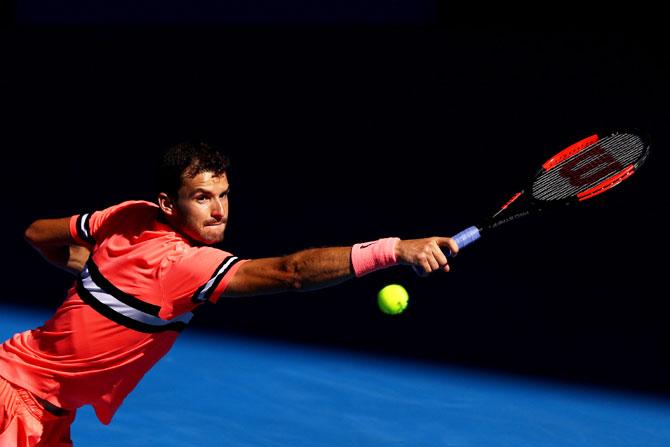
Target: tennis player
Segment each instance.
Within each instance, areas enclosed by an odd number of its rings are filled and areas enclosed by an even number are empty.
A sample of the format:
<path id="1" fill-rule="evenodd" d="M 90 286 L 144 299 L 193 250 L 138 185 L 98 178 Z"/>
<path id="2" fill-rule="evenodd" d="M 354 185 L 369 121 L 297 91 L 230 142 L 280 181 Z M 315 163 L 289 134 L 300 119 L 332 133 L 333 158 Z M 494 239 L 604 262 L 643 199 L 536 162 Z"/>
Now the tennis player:
<path id="1" fill-rule="evenodd" d="M 411 265 L 427 274 L 438 270 L 449 271 L 443 247 L 456 254 L 459 248 L 452 239 L 444 237 L 405 240 L 386 238 L 346 247 L 307 249 L 287 256 L 257 259 L 242 259 L 213 246 L 223 241 L 229 213 L 228 158 L 206 143 L 193 144 L 181 143 L 163 153 L 159 166 L 157 202 L 127 201 L 102 210 L 62 218 L 36 220 L 25 232 L 26 239 L 47 261 L 78 276 L 52 318 L 41 327 L 16 334 L 0 346 L 0 447 L 47 446 L 72 446 L 70 428 L 79 407 L 90 403 L 102 424 L 109 424 L 124 399 L 151 367 L 169 351 L 180 332 L 188 324 L 197 308 L 225 297 L 265 294 L 294 290 L 303 291 L 331 286 L 348 279 L 399 264 Z"/>

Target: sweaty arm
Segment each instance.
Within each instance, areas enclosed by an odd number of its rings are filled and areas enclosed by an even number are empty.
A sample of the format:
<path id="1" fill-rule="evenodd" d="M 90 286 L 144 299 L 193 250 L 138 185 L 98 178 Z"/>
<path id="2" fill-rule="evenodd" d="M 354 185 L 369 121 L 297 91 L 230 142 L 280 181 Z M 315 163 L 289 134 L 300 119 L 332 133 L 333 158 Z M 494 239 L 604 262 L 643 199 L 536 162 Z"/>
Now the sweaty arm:
<path id="1" fill-rule="evenodd" d="M 274 293 L 291 290 L 307 291 L 331 286 L 355 277 L 355 272 L 351 262 L 352 247 L 330 247 L 303 250 L 290 255 L 280 257 L 253 259 L 245 262 L 234 275 L 223 294 L 225 296 L 241 296 Z M 423 239 L 399 240 L 395 247 L 395 255 L 398 264 L 411 265 L 418 268 L 425 275 L 438 270 L 449 271 L 448 260 L 441 248 L 447 248 L 454 256 L 458 250 L 457 244 L 451 238 L 433 237 Z"/>
<path id="2" fill-rule="evenodd" d="M 66 218 L 48 219 L 41 219 L 34 222 L 29 226 L 24 235 L 26 240 L 50 263 L 66 271 L 76 275 L 83 270 L 85 264 L 91 252 L 85 247 L 77 245 L 70 234 L 69 226 L 70 218 Z"/>

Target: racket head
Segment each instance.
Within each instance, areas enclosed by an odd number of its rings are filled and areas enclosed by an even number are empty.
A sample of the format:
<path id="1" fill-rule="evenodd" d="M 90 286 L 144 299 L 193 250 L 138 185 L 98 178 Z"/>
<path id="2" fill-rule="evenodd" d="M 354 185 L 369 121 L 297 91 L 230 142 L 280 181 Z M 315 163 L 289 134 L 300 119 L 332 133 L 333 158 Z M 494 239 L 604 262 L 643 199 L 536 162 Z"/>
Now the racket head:
<path id="1" fill-rule="evenodd" d="M 650 148 L 649 136 L 638 130 L 612 130 L 591 135 L 569 146 L 548 159 L 534 177 L 526 191 L 535 202 L 545 203 L 564 202 L 578 202 L 588 200 L 609 190 L 631 177 L 644 163 L 648 156 Z"/>
<path id="2" fill-rule="evenodd" d="M 650 140 L 647 134 L 637 129 L 615 129 L 617 130 L 602 131 L 582 139 L 558 152 L 546 161 L 523 190 L 515 194 L 501 208 L 478 228 L 487 230 L 544 209 L 581 202 L 597 196 L 613 188 L 632 176 L 646 162 L 650 149 Z"/>

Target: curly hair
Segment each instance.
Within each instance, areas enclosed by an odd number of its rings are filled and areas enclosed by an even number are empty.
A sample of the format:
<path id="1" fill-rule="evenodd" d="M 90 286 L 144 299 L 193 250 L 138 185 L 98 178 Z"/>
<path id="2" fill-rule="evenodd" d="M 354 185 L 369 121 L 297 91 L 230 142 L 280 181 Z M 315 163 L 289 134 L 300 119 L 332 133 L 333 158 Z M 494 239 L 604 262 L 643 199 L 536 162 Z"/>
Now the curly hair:
<path id="1" fill-rule="evenodd" d="M 189 142 L 181 142 L 171 147 L 163 153 L 157 166 L 156 176 L 158 192 L 164 192 L 172 196 L 176 196 L 184 178 L 192 178 L 203 172 L 212 172 L 218 175 L 222 175 L 228 170 L 230 163 L 228 157 L 218 149 L 204 142 L 195 143 Z"/>

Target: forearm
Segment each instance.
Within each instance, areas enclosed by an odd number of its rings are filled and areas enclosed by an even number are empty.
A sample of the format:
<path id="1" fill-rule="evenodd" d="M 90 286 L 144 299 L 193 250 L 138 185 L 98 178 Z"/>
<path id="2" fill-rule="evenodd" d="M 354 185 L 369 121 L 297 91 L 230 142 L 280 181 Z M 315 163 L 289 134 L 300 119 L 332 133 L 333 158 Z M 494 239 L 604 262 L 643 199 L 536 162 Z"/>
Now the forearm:
<path id="1" fill-rule="evenodd" d="M 354 273 L 351 264 L 351 247 L 332 247 L 326 248 L 307 249 L 285 257 L 284 259 L 288 270 L 297 281 L 295 288 L 299 290 L 313 290 L 334 285 L 354 277 Z"/>
<path id="2" fill-rule="evenodd" d="M 302 290 L 311 290 L 329 286 L 357 276 L 362 276 L 373 271 L 389 267 L 401 263 L 415 266 L 418 272 L 424 275 L 436 270 L 449 270 L 447 259 L 440 246 L 447 247 L 452 254 L 458 253 L 458 247 L 452 239 L 434 237 L 430 238 L 403 241 L 398 238 L 386 238 L 361 244 L 357 244 L 352 247 L 339 247 L 304 250 L 288 257 L 293 271 L 297 273 Z"/>
<path id="3" fill-rule="evenodd" d="M 53 265 L 72 274 L 77 275 L 82 271 L 88 259 L 90 253 L 89 250 L 84 247 L 76 245 L 71 245 L 67 246 L 56 246 L 34 247 L 42 256 L 46 260 Z"/>
<path id="4" fill-rule="evenodd" d="M 395 238 L 388 238 L 348 247 L 319 248 L 303 250 L 287 256 L 249 260 L 243 263 L 231 279 L 224 293 L 227 296 L 244 296 L 275 293 L 292 290 L 306 291 L 328 287 L 358 276 L 362 276 L 373 271 L 399 264 L 411 265 L 424 275 L 436 270 L 449 271 L 446 257 L 439 247 L 448 247 L 452 254 L 456 254 L 458 250 L 456 243 L 450 238 L 431 237 L 422 239 L 402 240 Z"/>
<path id="5" fill-rule="evenodd" d="M 350 260 L 351 247 L 334 247 L 303 250 L 287 256 L 268 258 L 253 259 L 243 263 L 228 285 L 225 292 L 225 296 L 246 296 L 264 294 L 271 294 L 288 291 L 301 291 L 312 290 L 334 285 L 354 276 Z"/>
<path id="6" fill-rule="evenodd" d="M 42 255 L 42 257 L 55 266 L 71 273 L 78 274 L 83 268 L 88 259 L 90 252 L 87 248 L 75 244 L 69 233 L 69 218 L 61 218 L 57 219 L 41 219 L 34 222 L 26 229 L 24 236 L 27 242 Z"/>

